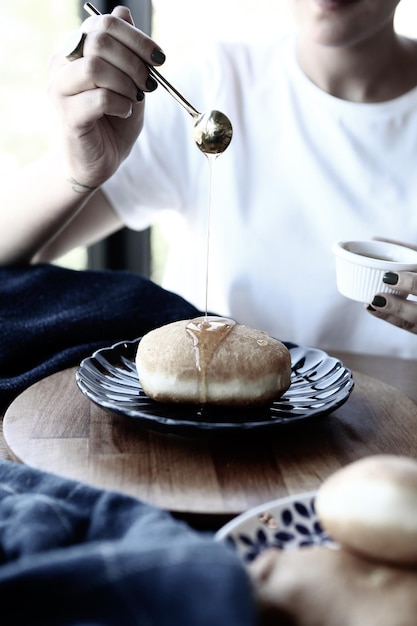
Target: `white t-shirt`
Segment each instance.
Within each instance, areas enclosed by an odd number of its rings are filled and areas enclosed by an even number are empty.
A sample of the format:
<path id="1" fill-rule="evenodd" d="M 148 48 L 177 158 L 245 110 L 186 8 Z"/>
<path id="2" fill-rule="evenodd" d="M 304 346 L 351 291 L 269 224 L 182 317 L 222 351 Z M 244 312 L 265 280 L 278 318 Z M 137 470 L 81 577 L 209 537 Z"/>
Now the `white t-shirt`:
<path id="1" fill-rule="evenodd" d="M 417 336 L 371 317 L 360 303 L 350 301 L 336 291 L 335 265 L 331 247 L 335 241 L 383 236 L 417 244 L 417 88 L 392 101 L 374 104 L 352 103 L 333 97 L 315 86 L 301 71 L 295 57 L 295 41 L 290 36 L 278 44 L 249 46 L 234 43 L 220 46 L 209 62 L 192 69 L 186 68 L 177 76 L 166 75 L 200 111 L 219 109 L 229 116 L 235 129 L 230 147 L 215 161 L 211 204 L 208 297 L 208 310 L 264 330 L 281 339 L 321 348 L 417 357 Z M 141 229 L 153 222 L 161 210 L 174 210 L 180 217 L 174 228 L 164 286 L 205 309 L 207 220 L 209 201 L 209 164 L 192 140 L 193 119 L 160 86 L 156 93 L 147 95 L 146 127 L 125 163 L 103 188 L 115 209 L 129 228 Z"/>

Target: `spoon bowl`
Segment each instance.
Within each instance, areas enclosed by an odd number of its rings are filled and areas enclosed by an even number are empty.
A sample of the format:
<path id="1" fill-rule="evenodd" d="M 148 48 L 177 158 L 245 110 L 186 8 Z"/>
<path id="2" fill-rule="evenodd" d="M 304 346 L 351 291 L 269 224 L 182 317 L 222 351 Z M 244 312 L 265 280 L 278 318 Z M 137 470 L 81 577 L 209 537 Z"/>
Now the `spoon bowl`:
<path id="1" fill-rule="evenodd" d="M 208 113 L 202 113 L 196 118 L 193 129 L 193 138 L 198 148 L 205 154 L 219 154 L 225 151 L 231 141 L 233 133 L 232 125 L 228 117 L 224 113 L 214 110 Z"/>

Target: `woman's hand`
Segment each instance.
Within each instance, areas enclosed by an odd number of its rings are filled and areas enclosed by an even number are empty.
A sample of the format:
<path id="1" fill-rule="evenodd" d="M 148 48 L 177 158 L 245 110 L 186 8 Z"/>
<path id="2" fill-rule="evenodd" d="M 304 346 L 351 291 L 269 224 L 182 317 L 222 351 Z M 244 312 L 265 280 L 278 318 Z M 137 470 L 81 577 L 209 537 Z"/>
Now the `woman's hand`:
<path id="1" fill-rule="evenodd" d="M 409 295 L 417 297 L 417 273 L 411 272 L 387 272 L 384 276 L 383 281 L 386 285 L 395 290 L 400 292 L 401 296 L 384 293 L 376 294 L 372 302 L 366 306 L 367 310 L 374 316 L 386 321 L 398 327 L 417 334 L 417 301 L 406 299 Z M 375 240 L 387 242 L 417 250 L 417 246 L 396 240 L 379 237 L 374 237 Z"/>
<path id="2" fill-rule="evenodd" d="M 82 25 L 81 29 L 86 35 L 83 48 L 83 57 L 70 62 L 63 51 L 57 52 L 52 61 L 52 71 L 49 92 L 62 118 L 65 163 L 69 179 L 83 187 L 97 187 L 112 175 L 129 153 L 143 126 L 144 104 L 144 93 L 155 90 L 158 84 L 150 76 L 144 61 L 152 65 L 159 65 L 164 62 L 165 56 L 159 47 L 144 33 L 135 28 L 130 11 L 124 7 L 117 7 L 108 15 L 90 17 Z"/>
<path id="3" fill-rule="evenodd" d="M 371 304 L 367 305 L 367 309 L 372 315 L 388 322 L 396 326 L 417 334 L 417 301 L 405 299 L 410 295 L 417 296 L 417 273 L 411 272 L 401 272 L 395 273 L 389 272 L 384 275 L 383 282 L 401 293 L 403 297 L 391 294 L 384 293 L 376 294 Z"/>

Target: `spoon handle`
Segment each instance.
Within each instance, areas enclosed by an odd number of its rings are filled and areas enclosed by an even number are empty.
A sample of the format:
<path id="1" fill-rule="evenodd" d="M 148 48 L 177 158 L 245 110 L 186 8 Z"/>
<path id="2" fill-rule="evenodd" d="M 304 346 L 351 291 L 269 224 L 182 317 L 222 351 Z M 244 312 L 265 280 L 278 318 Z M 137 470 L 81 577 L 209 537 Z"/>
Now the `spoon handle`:
<path id="1" fill-rule="evenodd" d="M 169 94 L 180 104 L 186 109 L 191 116 L 195 118 L 201 114 L 177 91 L 155 68 L 156 67 L 151 66 L 145 62 L 145 65 L 148 67 L 150 75 L 163 87 L 164 87 Z"/>
<path id="2" fill-rule="evenodd" d="M 180 93 L 180 92 L 173 87 L 154 67 L 145 62 L 144 62 L 148 69 L 150 74 L 178 103 L 182 105 L 193 118 L 200 116 L 200 114 Z M 86 2 L 84 5 L 84 9 L 91 15 L 102 15 L 92 3 Z"/>

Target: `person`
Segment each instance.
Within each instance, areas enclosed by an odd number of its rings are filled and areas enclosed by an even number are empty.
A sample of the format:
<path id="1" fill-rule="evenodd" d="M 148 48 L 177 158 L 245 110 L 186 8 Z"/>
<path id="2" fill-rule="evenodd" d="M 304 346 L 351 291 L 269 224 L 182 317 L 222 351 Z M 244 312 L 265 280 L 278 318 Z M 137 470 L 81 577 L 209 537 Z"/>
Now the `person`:
<path id="1" fill-rule="evenodd" d="M 381 237 L 417 245 L 417 181 L 414 175 L 417 127 L 417 42 L 394 32 L 394 15 L 400 0 L 291 0 L 297 26 L 295 32 L 276 41 L 253 44 L 235 43 L 214 45 L 206 61 L 196 58 L 166 76 L 200 110 L 220 109 L 231 119 L 234 130 L 232 143 L 213 168 L 209 232 L 210 249 L 207 256 L 209 188 L 209 170 L 206 159 L 192 141 L 192 118 L 150 77 L 146 64 L 161 65 L 166 57 L 161 47 L 134 27 L 128 8 L 118 6 L 111 15 L 88 17 L 82 26 L 82 54 L 70 61 L 64 48 L 56 53 L 52 64 L 50 92 L 62 119 L 60 137 L 54 150 L 14 181 L 0 216 L 0 264 L 5 265 L 51 261 L 77 245 L 89 245 L 126 225 L 134 229 L 147 228 L 163 211 L 178 214 L 163 284 L 203 310 L 206 302 L 209 310 L 272 333 L 276 338 L 330 350 L 343 350 L 414 357 L 417 353 L 417 279 L 415 274 L 388 276 L 410 299 L 378 293 L 369 307 L 347 300 L 337 292 L 331 246 L 336 240 Z"/>

